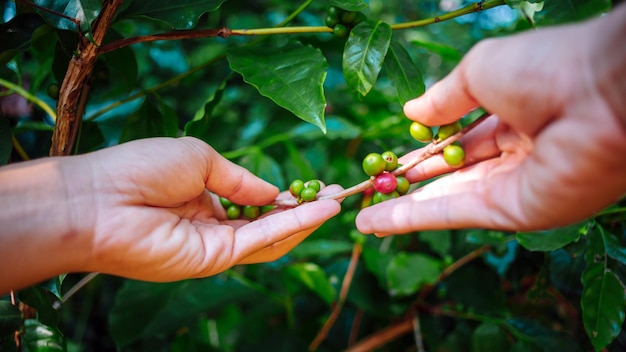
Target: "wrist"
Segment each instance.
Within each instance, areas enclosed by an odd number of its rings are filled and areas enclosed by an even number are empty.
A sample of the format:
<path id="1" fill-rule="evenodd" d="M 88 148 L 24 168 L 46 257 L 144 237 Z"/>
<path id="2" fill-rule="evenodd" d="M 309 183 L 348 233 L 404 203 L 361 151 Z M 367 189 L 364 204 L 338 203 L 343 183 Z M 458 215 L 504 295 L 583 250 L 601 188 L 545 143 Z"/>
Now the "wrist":
<path id="1" fill-rule="evenodd" d="M 0 260 L 0 293 L 25 287 L 54 276 L 79 269 L 86 258 L 87 239 L 83 234 L 83 225 L 75 219 L 80 218 L 75 210 L 77 193 L 70 190 L 70 169 L 67 165 L 74 162 L 73 157 L 65 158 L 48 158 L 6 166 L 0 169 L 0 205 L 3 210 L 0 214 L 0 223 L 4 224 L 0 230 L 0 248 L 3 248 Z"/>

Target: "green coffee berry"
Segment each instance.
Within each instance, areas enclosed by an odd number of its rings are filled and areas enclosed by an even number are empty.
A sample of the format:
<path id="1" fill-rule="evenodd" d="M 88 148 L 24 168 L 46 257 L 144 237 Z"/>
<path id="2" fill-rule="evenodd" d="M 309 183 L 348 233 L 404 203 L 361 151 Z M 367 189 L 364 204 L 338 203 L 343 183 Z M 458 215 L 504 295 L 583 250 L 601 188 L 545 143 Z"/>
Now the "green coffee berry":
<path id="1" fill-rule="evenodd" d="M 348 28 L 343 24 L 339 23 L 340 24 L 336 24 L 333 28 L 333 33 L 335 37 L 339 38 L 343 38 L 347 36 L 349 32 Z"/>
<path id="2" fill-rule="evenodd" d="M 221 206 L 225 209 L 226 209 L 232 205 L 234 204 L 229 200 L 227 198 L 221 197 L 219 199 Z"/>
<path id="3" fill-rule="evenodd" d="M 462 129 L 462 127 L 459 121 L 458 121 L 453 122 L 453 123 L 440 126 L 437 135 L 437 141 L 442 141 L 458 132 Z"/>
<path id="4" fill-rule="evenodd" d="M 326 11 L 327 15 L 331 15 L 338 16 L 341 14 L 341 9 L 335 6 L 329 6 Z"/>
<path id="5" fill-rule="evenodd" d="M 382 200 L 382 193 L 375 191 L 372 197 L 371 205 L 372 204 L 377 204 L 381 202 Z"/>
<path id="6" fill-rule="evenodd" d="M 341 14 L 341 22 L 345 25 L 353 25 L 355 21 L 357 18 L 357 12 L 351 11 L 346 11 Z"/>
<path id="7" fill-rule="evenodd" d="M 232 220 L 237 219 L 241 216 L 241 207 L 237 205 L 233 204 L 228 207 L 226 212 L 227 214 L 228 219 Z"/>
<path id="8" fill-rule="evenodd" d="M 416 140 L 423 143 L 427 143 L 431 141 L 433 137 L 433 133 L 431 128 L 420 123 L 414 120 L 410 127 L 410 135 Z"/>
<path id="9" fill-rule="evenodd" d="M 261 207 L 257 206 L 245 205 L 247 206 L 243 206 L 243 216 L 249 219 L 257 219 L 260 214 L 260 208 Z"/>
<path id="10" fill-rule="evenodd" d="M 465 154 L 464 149 L 460 145 L 456 144 L 452 144 L 447 146 L 443 149 L 443 153 L 444 159 L 449 166 L 455 167 L 459 167 L 464 164 Z"/>
<path id="11" fill-rule="evenodd" d="M 321 184 L 319 180 L 314 179 L 309 181 L 308 182 L 306 187 L 312 188 L 316 190 L 316 192 L 319 192 L 321 188 Z"/>
<path id="12" fill-rule="evenodd" d="M 402 176 L 397 176 L 396 179 L 397 183 L 396 190 L 400 195 L 403 195 L 407 193 L 410 187 L 410 183 L 406 177 Z"/>
<path id="13" fill-rule="evenodd" d="M 333 28 L 334 27 L 338 24 L 340 23 L 340 19 L 338 15 L 327 14 L 325 18 L 325 22 L 326 26 Z"/>
<path id="14" fill-rule="evenodd" d="M 398 167 L 398 158 L 396 154 L 390 151 L 386 151 L 380 155 L 382 156 L 382 157 L 385 161 L 386 165 L 384 170 L 390 172 L 394 170 Z"/>
<path id="15" fill-rule="evenodd" d="M 390 199 L 397 198 L 401 195 L 396 191 L 386 194 L 381 194 L 380 201 L 383 202 L 388 200 Z"/>
<path id="16" fill-rule="evenodd" d="M 304 186 L 304 182 L 301 180 L 297 179 L 293 181 L 292 182 L 289 187 L 289 190 L 292 196 L 297 197 L 295 198 L 299 197 L 302 191 L 305 187 Z"/>
<path id="17" fill-rule="evenodd" d="M 365 173 L 370 176 L 375 176 L 380 174 L 385 171 L 386 163 L 381 154 L 377 153 L 370 153 L 363 159 L 362 166 Z"/>
<path id="18" fill-rule="evenodd" d="M 273 205 L 265 205 L 260 207 L 260 214 L 262 215 L 267 213 L 273 210 L 276 207 Z"/>
<path id="19" fill-rule="evenodd" d="M 51 83 L 53 84 L 48 85 L 47 89 L 47 93 L 49 97 L 55 100 L 57 100 L 59 99 L 60 89 L 59 85 L 55 83 Z"/>
<path id="20" fill-rule="evenodd" d="M 307 187 L 305 187 L 302 191 L 300 195 L 300 199 L 305 202 L 307 202 L 315 200 L 317 195 L 317 191 L 313 188 Z"/>

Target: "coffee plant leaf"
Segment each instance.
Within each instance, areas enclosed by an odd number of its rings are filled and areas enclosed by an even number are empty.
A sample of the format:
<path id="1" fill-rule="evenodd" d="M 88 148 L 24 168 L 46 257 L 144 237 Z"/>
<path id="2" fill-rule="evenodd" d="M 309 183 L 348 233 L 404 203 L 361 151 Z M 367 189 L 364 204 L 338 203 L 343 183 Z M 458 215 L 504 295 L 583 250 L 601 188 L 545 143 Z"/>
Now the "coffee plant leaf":
<path id="1" fill-rule="evenodd" d="M 18 307 L 14 305 L 8 300 L 0 300 L 0 338 L 11 334 L 18 330 L 22 324 L 23 317 L 22 313 Z"/>
<path id="2" fill-rule="evenodd" d="M 239 165 L 245 168 L 257 176 L 274 185 L 280 189 L 286 189 L 286 182 L 279 163 L 273 158 L 261 151 L 256 151 L 243 157 L 238 161 Z"/>
<path id="3" fill-rule="evenodd" d="M 0 24 L 0 54 L 10 50 L 12 54 L 16 54 L 21 51 L 26 51 L 29 47 L 31 43 L 31 39 L 35 30 L 44 23 L 42 19 L 38 14 L 30 13 L 17 15 L 5 23 Z M 6 59 L 0 61 L 3 66 L 12 55 L 8 55 Z"/>
<path id="4" fill-rule="evenodd" d="M 53 327 L 44 324 L 34 319 L 27 319 L 24 323 L 24 333 L 21 339 L 22 352 L 66 352 L 66 345 L 63 336 L 59 330 Z"/>
<path id="5" fill-rule="evenodd" d="M 403 252 L 397 254 L 386 267 L 387 287 L 392 296 L 406 296 L 411 295 L 418 291 L 423 285 L 434 283 L 442 272 L 442 266 L 440 261 L 434 258 L 424 254 Z"/>
<path id="6" fill-rule="evenodd" d="M 572 242 L 578 241 L 582 235 L 586 235 L 589 229 L 587 222 L 583 222 L 564 227 L 543 231 L 517 233 L 516 236 L 517 241 L 525 248 L 531 251 L 550 251 L 558 249 Z"/>
<path id="7" fill-rule="evenodd" d="M 392 31 L 389 25 L 381 21 L 376 22 L 368 20 L 358 24 L 351 30 L 343 52 L 342 65 L 344 76 L 348 86 L 358 93 L 364 96 L 371 90 L 377 80 L 390 44 Z"/>
<path id="8" fill-rule="evenodd" d="M 343 9 L 349 11 L 361 11 L 366 9 L 369 7 L 368 3 L 362 0 L 331 0 L 330 3 L 335 6 Z"/>
<path id="9" fill-rule="evenodd" d="M 65 30 L 76 31 L 77 25 L 68 18 L 77 19 L 80 23 L 81 32 L 88 34 L 91 32 L 91 24 L 96 19 L 100 12 L 102 6 L 102 2 L 98 0 L 64 0 L 60 1 L 54 0 L 34 0 L 33 3 L 41 7 L 54 11 L 55 12 L 44 11 L 40 10 L 39 12 L 43 17 L 47 23 L 58 29 Z M 64 16 L 57 15 L 61 14 Z"/>
<path id="10" fill-rule="evenodd" d="M 269 98 L 277 104 L 293 113 L 297 117 L 318 127 L 325 133 L 326 129 L 324 118 L 324 111 L 326 104 L 323 85 L 328 65 L 320 50 L 308 45 L 303 45 L 296 42 L 292 42 L 282 47 L 269 47 L 265 45 L 261 47 L 249 48 L 232 48 L 228 50 L 227 56 L 231 69 L 240 74 L 247 83 L 255 87 L 261 95 Z"/>
<path id="11" fill-rule="evenodd" d="M 482 322 L 473 332 L 471 338 L 471 346 L 470 348 L 471 352 L 491 352 L 508 351 L 510 348 L 510 343 L 506 331 L 497 324 L 489 322 Z"/>
<path id="12" fill-rule="evenodd" d="M 132 114 L 127 118 L 121 133 L 120 142 L 124 142 L 137 139 L 144 138 L 162 136 L 175 137 L 178 132 L 178 118 L 174 110 L 162 101 L 157 101 L 149 98 L 144 100 L 143 104 Z"/>
<path id="13" fill-rule="evenodd" d="M 613 235 L 604 231 L 599 225 L 588 237 L 589 242 L 585 256 L 586 267 L 582 274 L 581 279 L 583 286 L 581 301 L 582 316 L 585 329 L 596 351 L 600 351 L 610 343 L 619 335 L 625 316 L 626 300 L 625 287 L 613 271 L 609 269 L 609 257 L 607 253 L 607 238 Z"/>
<path id="14" fill-rule="evenodd" d="M 387 74 L 391 84 L 394 88 L 399 102 L 402 104 L 423 94 L 425 90 L 425 86 L 423 80 L 419 67 L 415 64 L 407 50 L 401 44 L 396 41 L 391 41 L 384 63 Z"/>
<path id="15" fill-rule="evenodd" d="M 460 50 L 452 46 L 446 44 L 420 39 L 422 40 L 411 40 L 411 44 L 417 47 L 421 47 L 427 51 L 438 55 L 444 60 L 454 63 L 459 62 L 464 54 Z"/>
<path id="16" fill-rule="evenodd" d="M 336 293 L 335 289 L 331 284 L 327 275 L 323 269 L 317 264 L 309 262 L 297 263 L 286 267 L 286 272 L 293 278 L 315 293 L 329 306 L 335 301 Z"/>
<path id="17" fill-rule="evenodd" d="M 525 318 L 511 318 L 503 321 L 501 325 L 505 328 L 516 338 L 518 343 L 512 347 L 516 351 L 541 351 L 545 352 L 560 351 L 577 352 L 582 351 L 581 347 L 568 335 L 555 331 L 544 326 L 536 320 Z"/>
<path id="18" fill-rule="evenodd" d="M 144 337 L 155 335 L 171 333 L 191 319 L 202 315 L 205 310 L 216 309 L 228 303 L 236 303 L 248 299 L 262 300 L 262 296 L 241 282 L 228 279 L 223 275 L 203 279 L 182 281 L 171 283 L 153 283 L 129 280 L 125 282 L 116 295 L 115 302 L 109 315 L 109 326 L 110 332 L 118 347 L 125 346 Z"/>
<path id="19" fill-rule="evenodd" d="M 133 0 L 120 12 L 118 20 L 129 18 L 144 18 L 165 23 L 173 29 L 181 30 L 194 28 L 203 14 L 213 12 L 220 8 L 220 7 L 225 0 L 195 0 L 165 1 Z"/>
<path id="20" fill-rule="evenodd" d="M 321 257 L 332 257 L 350 253 L 353 247 L 352 243 L 346 241 L 342 241 L 327 239 L 312 239 L 310 240 L 306 240 L 293 249 L 289 254 L 291 256 L 298 259 L 303 259 Z"/>
<path id="21" fill-rule="evenodd" d="M 0 165 L 5 165 L 9 160 L 11 155 L 12 149 L 12 135 L 11 126 L 9 120 L 4 116 L 0 113 Z"/>

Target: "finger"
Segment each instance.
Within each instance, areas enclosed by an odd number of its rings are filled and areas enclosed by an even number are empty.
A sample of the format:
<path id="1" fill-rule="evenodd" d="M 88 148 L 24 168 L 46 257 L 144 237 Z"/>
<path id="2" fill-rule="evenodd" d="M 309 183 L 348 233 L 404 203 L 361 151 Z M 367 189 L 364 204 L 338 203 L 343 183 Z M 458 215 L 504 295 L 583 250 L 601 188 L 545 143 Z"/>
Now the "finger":
<path id="1" fill-rule="evenodd" d="M 262 249 L 287 238 L 298 232 L 310 230 L 311 232 L 330 218 L 339 213 L 341 208 L 339 202 L 332 200 L 320 200 L 314 202 L 306 203 L 292 209 L 282 211 L 264 218 L 259 219 L 239 228 L 236 233 L 234 240 L 233 249 L 234 258 L 238 262 L 243 259 Z"/>
<path id="2" fill-rule="evenodd" d="M 500 122 L 496 116 L 490 116 L 469 132 L 459 140 L 466 154 L 464 166 L 469 166 L 481 161 L 493 158 L 500 154 L 500 150 L 496 141 L 496 133 L 500 127 Z M 439 154 L 423 161 L 405 173 L 405 177 L 412 183 L 424 181 L 443 174 L 452 172 L 457 170 L 446 163 L 442 155 Z M 399 162 L 405 164 L 421 153 L 419 149 L 400 157 Z"/>
<path id="3" fill-rule="evenodd" d="M 493 186 L 498 189 L 507 189 L 490 183 L 497 183 L 498 179 L 486 181 L 486 177 L 492 173 L 499 165 L 499 159 L 492 159 L 439 179 L 410 194 L 375 205 L 361 210 L 357 216 L 356 223 L 358 230 L 364 233 L 391 234 L 401 234 L 416 231 L 476 227 L 503 229 L 510 226 L 510 222 L 506 215 L 499 215 L 498 207 L 488 200 L 494 198 L 488 186 Z M 509 198 L 505 193 L 497 201 Z"/>
<path id="4" fill-rule="evenodd" d="M 181 138 L 182 141 L 192 144 L 195 149 L 201 152 L 205 163 L 204 181 L 207 189 L 238 204 L 255 205 L 263 205 L 272 201 L 278 195 L 278 189 L 271 184 L 257 177 L 246 169 L 227 160 L 207 144 L 195 138 Z"/>
<path id="5" fill-rule="evenodd" d="M 433 126 L 445 124 L 453 122 L 457 120 L 462 116 L 479 106 L 478 102 L 470 93 L 461 62 L 461 65 L 454 69 L 450 74 L 440 81 L 435 84 L 420 97 L 406 102 L 403 109 L 405 114 L 409 119 L 420 122 L 429 126 Z"/>

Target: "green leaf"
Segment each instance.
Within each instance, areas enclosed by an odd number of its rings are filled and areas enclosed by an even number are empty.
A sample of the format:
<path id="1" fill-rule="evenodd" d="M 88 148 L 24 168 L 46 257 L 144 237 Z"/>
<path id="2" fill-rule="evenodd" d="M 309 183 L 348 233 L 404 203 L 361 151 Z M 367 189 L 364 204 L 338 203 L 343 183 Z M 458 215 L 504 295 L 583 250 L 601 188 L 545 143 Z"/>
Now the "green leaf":
<path id="1" fill-rule="evenodd" d="M 0 338 L 6 336 L 10 335 L 14 332 L 19 329 L 22 324 L 22 313 L 19 308 L 12 304 L 10 301 L 0 300 Z"/>
<path id="2" fill-rule="evenodd" d="M 419 290 L 423 285 L 435 282 L 441 273 L 441 262 L 429 256 L 422 254 L 410 254 L 405 252 L 401 252 L 394 257 L 388 265 L 386 269 L 387 286 L 392 296 L 405 296 L 413 294 Z"/>
<path id="3" fill-rule="evenodd" d="M 171 108 L 161 101 L 157 103 L 150 99 L 146 99 L 138 110 L 128 117 L 121 132 L 120 143 L 136 139 L 161 136 L 176 137 L 178 130 L 178 119 L 175 111 Z"/>
<path id="4" fill-rule="evenodd" d="M 475 329 L 471 337 L 471 352 L 492 352 L 509 351 L 510 345 L 506 332 L 495 323 L 484 322 Z"/>
<path id="5" fill-rule="evenodd" d="M 27 319 L 25 322 L 25 331 L 22 337 L 22 352 L 66 352 L 66 346 L 63 337 L 59 330 L 32 319 Z"/>
<path id="6" fill-rule="evenodd" d="M 10 123 L 8 119 L 0 113 L 0 165 L 4 165 L 7 164 L 10 158 L 12 150 L 12 133 Z"/>
<path id="7" fill-rule="evenodd" d="M 260 151 L 247 155 L 239 160 L 239 165 L 245 168 L 257 176 L 273 184 L 280 189 L 284 189 L 286 188 L 285 184 L 286 182 L 282 173 L 282 170 L 280 166 L 274 159 Z"/>
<path id="8" fill-rule="evenodd" d="M 71 18 L 80 21 L 81 30 L 86 33 L 91 33 L 91 23 L 96 19 L 100 12 L 102 2 L 99 0 L 34 0 L 33 2 L 39 6 L 50 10 L 53 12 L 43 11 L 39 10 L 41 14 L 50 25 L 59 29 L 76 31 L 77 25 L 67 18 Z M 63 14 L 66 17 L 60 17 L 57 13 Z"/>
<path id="9" fill-rule="evenodd" d="M 387 74 L 391 84 L 394 88 L 399 101 L 402 104 L 423 94 L 425 90 L 425 87 L 421 73 L 416 64 L 414 63 L 406 49 L 399 43 L 392 40 L 384 62 Z"/>
<path id="10" fill-rule="evenodd" d="M 260 94 L 269 98 L 280 106 L 288 110 L 301 119 L 317 126 L 325 133 L 324 110 L 326 105 L 326 101 L 323 90 L 323 83 L 325 79 L 328 65 L 325 58 L 319 49 L 297 43 L 291 43 L 281 48 L 264 46 L 252 48 L 232 48 L 227 53 L 228 60 L 231 68 L 243 76 L 244 81 L 256 88 Z"/>
<path id="11" fill-rule="evenodd" d="M 312 263 L 297 263 L 286 268 L 286 272 L 294 278 L 303 284 L 312 291 L 316 293 L 320 298 L 330 306 L 334 301 L 336 296 L 336 292 L 334 288 L 331 284 L 328 277 L 324 271 L 319 265 Z"/>
<path id="12" fill-rule="evenodd" d="M 138 75 L 138 67 L 137 60 L 135 56 L 135 52 L 131 47 L 127 46 L 128 47 L 123 47 L 102 55 L 104 61 L 109 69 L 109 75 L 108 79 L 117 83 L 120 82 L 125 84 L 116 84 L 115 87 L 120 87 L 125 88 L 125 93 L 129 93 L 136 88 L 136 84 Z M 113 30 L 109 30 L 107 34 L 106 43 L 122 39 L 122 35 Z"/>
<path id="13" fill-rule="evenodd" d="M 587 333 L 596 351 L 601 350 L 615 339 L 620 332 L 625 316 L 624 312 L 626 299 L 625 288 L 614 273 L 608 267 L 607 244 L 607 237 L 611 235 L 604 232 L 602 226 L 588 236 L 589 243 L 585 255 L 586 267 L 582 275 L 583 292 L 581 298 L 581 305 L 583 322 Z"/>
<path id="14" fill-rule="evenodd" d="M 54 303 L 58 301 L 56 295 L 49 291 L 45 284 L 43 285 L 34 285 L 20 291 L 19 291 L 18 296 L 20 301 L 33 308 L 37 311 L 37 315 L 38 321 L 49 326 L 54 327 L 58 326 L 59 316 L 59 311 L 53 307 Z"/>
<path id="15" fill-rule="evenodd" d="M 141 338 L 149 338 L 158 334 L 168 334 L 183 326 L 191 319 L 203 315 L 207 310 L 216 309 L 230 302 L 254 299 L 258 301 L 263 299 L 259 295 L 238 281 L 226 279 L 222 275 L 203 279 L 182 281 L 171 283 L 152 283 L 128 280 L 117 293 L 114 305 L 109 315 L 109 322 L 110 332 L 118 347 L 123 347 Z"/>
<path id="16" fill-rule="evenodd" d="M 504 244 L 506 240 L 506 234 L 502 232 L 498 231 L 484 230 L 473 229 L 467 231 L 465 239 L 468 243 L 479 245 L 485 245 L 496 246 Z"/>
<path id="17" fill-rule="evenodd" d="M 9 50 L 15 50 L 15 53 L 29 49 L 33 32 L 44 23 L 41 17 L 34 13 L 27 13 L 17 15 L 7 22 L 0 25 L 0 53 Z"/>
<path id="18" fill-rule="evenodd" d="M 583 222 L 560 228 L 544 231 L 517 233 L 516 236 L 517 241 L 525 248 L 531 251 L 552 251 L 563 247 L 572 242 L 578 241 L 581 235 L 586 235 L 589 229 L 587 222 Z"/>
<path id="19" fill-rule="evenodd" d="M 344 49 L 342 63 L 344 76 L 348 85 L 354 90 L 362 95 L 366 95 L 371 89 L 376 81 L 386 56 L 390 43 L 392 31 L 389 25 L 381 21 L 375 22 L 369 20 L 360 23 L 352 29 Z"/>
<path id="20" fill-rule="evenodd" d="M 548 329 L 536 321 L 527 319 L 517 318 L 512 318 L 504 321 L 502 325 L 514 336 L 520 341 L 525 342 L 519 346 L 517 344 L 513 347 L 515 351 L 539 351 L 548 352 L 561 351 L 576 352 L 581 351 L 579 344 L 570 337 L 564 334 Z"/>
<path id="21" fill-rule="evenodd" d="M 450 230 L 442 230 L 440 231 L 423 231 L 418 234 L 420 241 L 427 243 L 432 250 L 436 253 L 442 257 L 446 256 L 449 252 L 452 245 L 452 234 Z"/>
<path id="22" fill-rule="evenodd" d="M 369 7 L 367 3 L 365 1 L 361 0 L 330 0 L 330 4 L 345 10 L 350 11 L 361 11 L 366 9 Z"/>
<path id="23" fill-rule="evenodd" d="M 612 6 L 612 0 L 598 0 L 594 1 L 582 0 L 552 0 L 548 1 L 543 1 L 543 6 L 541 10 L 534 14 L 534 18 L 536 25 L 545 26 L 582 20 L 597 16 L 610 10 Z"/>
<path id="24" fill-rule="evenodd" d="M 617 236 L 608 234 L 604 237 L 606 248 L 606 252 L 608 256 L 618 261 L 622 264 L 626 265 L 626 247 L 620 244 Z"/>
<path id="25" fill-rule="evenodd" d="M 423 40 L 412 40 L 410 43 L 416 46 L 421 47 L 428 51 L 439 55 L 443 59 L 455 63 L 461 60 L 463 53 L 457 49 L 451 46 L 445 44 L 434 42 L 427 41 Z"/>
<path id="26" fill-rule="evenodd" d="M 56 276 L 46 281 L 39 284 L 40 287 L 48 291 L 53 294 L 56 298 L 60 300 L 62 298 L 61 289 L 62 283 L 66 276 L 65 274 L 57 276 Z"/>
<path id="27" fill-rule="evenodd" d="M 128 7 L 122 10 L 119 19 L 141 17 L 165 23 L 175 29 L 190 29 L 195 27 L 203 14 L 216 11 L 222 4 L 226 0 L 191 0 L 169 1 L 134 0 L 133 0 Z"/>
<path id="28" fill-rule="evenodd" d="M 299 259 L 312 258 L 323 256 L 333 257 L 351 252 L 353 247 L 352 243 L 344 241 L 321 239 L 312 239 L 310 240 L 306 240 L 290 251 L 289 255 Z"/>
<path id="29" fill-rule="evenodd" d="M 184 129 L 184 135 L 189 136 L 193 136 L 201 139 L 208 143 L 210 142 L 207 137 L 209 136 L 210 128 L 211 127 L 210 122 L 214 110 L 216 106 L 221 100 L 224 90 L 226 86 L 227 80 L 224 80 L 222 83 L 206 100 L 202 114 L 198 113 L 194 119 L 186 123 Z"/>
<path id="30" fill-rule="evenodd" d="M 345 119 L 338 117 L 326 117 L 326 138 L 330 140 L 341 139 L 352 139 L 358 137 L 362 131 L 360 127 Z M 321 131 L 310 124 L 306 123 L 301 123 L 295 127 L 289 132 L 292 139 L 315 140 L 324 137 Z"/>

